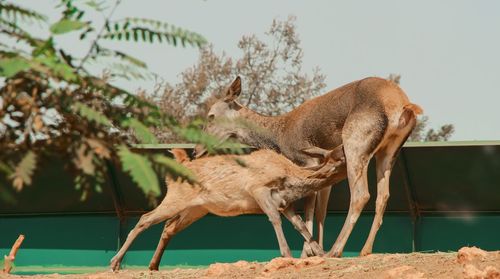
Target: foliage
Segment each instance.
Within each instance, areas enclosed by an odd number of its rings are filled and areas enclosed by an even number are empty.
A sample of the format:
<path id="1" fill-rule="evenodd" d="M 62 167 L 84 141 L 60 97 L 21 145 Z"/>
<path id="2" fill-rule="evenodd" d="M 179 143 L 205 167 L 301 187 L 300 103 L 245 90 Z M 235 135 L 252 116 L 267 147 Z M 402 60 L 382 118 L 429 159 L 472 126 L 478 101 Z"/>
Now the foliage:
<path id="1" fill-rule="evenodd" d="M 192 67 L 184 71 L 181 75 L 182 81 L 175 85 L 165 83 L 163 92 L 159 92 L 155 100 L 162 109 L 171 113 L 182 121 L 187 122 L 197 117 L 206 115 L 208 109 L 214 100 L 221 97 L 226 86 L 232 82 L 237 75 L 241 76 L 243 81 L 242 88 L 243 92 L 239 99 L 242 103 L 259 112 L 271 115 L 277 115 L 288 111 L 299 105 L 309 98 L 319 95 L 325 86 L 324 77 L 316 67 L 310 75 L 304 73 L 302 67 L 303 50 L 300 46 L 300 40 L 296 32 L 295 19 L 292 17 L 285 21 L 274 20 L 270 28 L 266 34 L 269 45 L 255 35 L 243 36 L 237 44 L 242 53 L 240 58 L 231 58 L 223 54 L 216 54 L 212 46 L 201 48 L 198 62 Z M 163 131 L 157 131 L 158 135 L 162 141 L 172 141 L 174 136 Z"/>
<path id="2" fill-rule="evenodd" d="M 418 117 L 416 125 L 412 133 L 408 139 L 408 141 L 418 142 L 425 141 L 448 141 L 453 134 L 455 130 L 453 124 L 446 124 L 441 126 L 438 130 L 434 130 L 433 128 L 427 129 L 428 125 L 428 120 L 429 120 L 428 116 L 423 115 Z M 401 75 L 391 74 L 387 79 L 392 81 L 399 85 L 401 77 Z"/>
<path id="3" fill-rule="evenodd" d="M 158 196 L 161 192 L 157 177 L 153 170 L 159 166 L 163 166 L 174 175 L 194 181 L 192 174 L 172 160 L 137 153 L 128 147 L 133 143 L 156 143 L 158 139 L 149 131 L 152 126 L 168 129 L 202 144 L 211 144 L 214 140 L 198 131 L 198 139 L 191 136 L 193 127 L 183 128 L 170 116 L 162 112 L 153 104 L 110 83 L 110 74 L 98 77 L 87 68 L 89 60 L 99 61 L 101 57 L 110 57 L 125 63 L 132 69 L 147 68 L 145 63 L 126 53 L 102 47 L 101 40 L 114 40 L 118 41 L 131 39 L 138 42 L 165 42 L 171 44 L 201 46 L 206 42 L 201 35 L 157 21 L 131 18 L 112 20 L 112 14 L 121 1 L 118 0 L 111 7 L 104 7 L 105 2 L 60 0 L 59 7 L 63 8 L 60 20 L 54 23 L 47 22 L 47 17 L 37 12 L 6 1 L 0 1 L 0 36 L 5 43 L 0 43 L 0 82 L 0 173 L 12 182 L 13 187 L 18 191 L 31 184 L 36 167 L 52 156 L 64 157 L 69 170 L 76 174 L 75 184 L 84 199 L 92 192 L 101 192 L 108 164 L 114 162 L 122 166 L 147 195 Z M 76 56 L 57 45 L 58 36 L 76 32 L 80 34 L 79 39 L 88 42 L 91 47 L 84 56 Z M 28 31 L 27 27 L 36 22 L 51 32 L 47 38 L 40 38 Z M 109 11 L 103 26 L 97 27 L 88 17 L 88 13 Z M 0 185 L 0 200 L 13 202 L 6 185 Z"/>
<path id="4" fill-rule="evenodd" d="M 422 116 L 418 118 L 417 124 L 409 138 L 409 141 L 448 141 L 451 136 L 452 136 L 454 132 L 454 128 L 453 124 L 442 125 L 437 131 L 432 128 L 426 129 L 428 125 L 428 116 Z"/>
<path id="5" fill-rule="evenodd" d="M 154 41 L 163 42 L 163 40 L 172 45 L 177 46 L 179 40 L 182 46 L 188 45 L 200 47 L 206 43 L 205 39 L 197 33 L 191 32 L 175 26 L 160 21 L 142 18 L 136 18 L 130 17 L 119 21 L 109 22 L 106 26 L 106 33 L 101 36 L 105 39 L 130 40 L 148 42 L 153 43 Z"/>
<path id="6" fill-rule="evenodd" d="M 24 184 L 31 184 L 31 176 L 32 176 L 36 166 L 36 155 L 32 151 L 28 151 L 27 153 L 16 167 L 10 178 L 13 180 L 13 186 L 17 189 L 22 189 Z"/>
<path id="7" fill-rule="evenodd" d="M 131 174 L 132 179 L 139 185 L 143 185 L 146 187 L 142 189 L 147 193 L 156 196 L 160 195 L 161 191 L 156 175 L 153 170 L 151 163 L 145 156 L 131 152 L 126 146 L 123 145 L 118 148 L 118 154 L 122 163 L 123 169 Z"/>

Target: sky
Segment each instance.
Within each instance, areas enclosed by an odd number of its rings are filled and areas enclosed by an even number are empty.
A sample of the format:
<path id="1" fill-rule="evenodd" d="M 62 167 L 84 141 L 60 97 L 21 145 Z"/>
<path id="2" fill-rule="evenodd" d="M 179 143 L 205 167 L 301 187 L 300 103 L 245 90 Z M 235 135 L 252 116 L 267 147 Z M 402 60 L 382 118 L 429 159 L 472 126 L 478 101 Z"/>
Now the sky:
<path id="1" fill-rule="evenodd" d="M 402 75 L 401 86 L 412 102 L 421 106 L 430 121 L 430 126 L 435 128 L 448 123 L 454 124 L 456 131 L 451 140 L 500 140 L 500 90 L 498 86 L 500 79 L 500 1 L 490 0 L 462 1 L 458 0 L 422 1 L 392 0 L 364 1 L 358 0 L 344 1 L 248 0 L 196 0 L 154 1 L 124 0 L 113 15 L 116 19 L 130 16 L 157 19 L 200 33 L 212 44 L 217 52 L 226 52 L 228 56 L 241 57 L 237 44 L 242 35 L 255 34 L 261 37 L 270 26 L 273 19 L 286 20 L 291 14 L 297 18 L 296 23 L 304 53 L 304 71 L 311 72 L 316 65 L 326 77 L 326 92 L 349 82 L 371 76 L 387 77 L 391 73 Z M 144 60 L 151 70 L 167 81 L 175 83 L 183 70 L 196 63 L 198 56 L 197 48 L 125 43 L 120 45 L 122 49 Z M 52 8 L 58 1 L 50 0 L 23 0 L 18 3 L 33 8 L 50 16 L 51 20 L 57 21 L 59 14 Z M 57 39 L 59 43 L 84 54 L 88 48 L 87 44 L 75 43 L 78 39 L 70 34 Z M 132 91 L 140 87 L 148 89 L 153 88 L 154 80 L 123 84 Z M 103 21 L 96 14 L 95 24 Z"/>

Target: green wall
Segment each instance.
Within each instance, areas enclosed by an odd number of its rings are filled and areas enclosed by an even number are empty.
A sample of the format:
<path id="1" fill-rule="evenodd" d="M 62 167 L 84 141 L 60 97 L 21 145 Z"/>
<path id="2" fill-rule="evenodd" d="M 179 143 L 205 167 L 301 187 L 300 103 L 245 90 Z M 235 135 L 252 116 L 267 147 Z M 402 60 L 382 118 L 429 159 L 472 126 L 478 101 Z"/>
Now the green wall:
<path id="1" fill-rule="evenodd" d="M 402 149 L 391 177 L 391 193 L 383 225 L 378 233 L 374 248 L 374 252 L 455 251 L 461 247 L 475 245 L 487 250 L 500 250 L 500 168 L 500 142 L 471 142 L 465 143 L 408 144 Z M 34 183 L 19 193 L 11 192 L 16 201 L 12 203 L 0 203 L 0 254 L 6 254 L 19 234 L 25 234 L 26 238 L 16 260 L 17 272 L 37 272 L 54 270 L 56 265 L 77 267 L 88 266 L 105 268 L 128 232 L 137 221 L 139 215 L 152 209 L 144 195 L 116 165 L 109 164 L 109 175 L 102 193 L 92 193 L 84 203 L 80 199 L 80 193 L 75 191 L 72 176 L 64 171 L 62 159 L 56 157 L 42 159 L 33 179 Z M 208 215 L 182 232 L 171 241 L 161 265 L 205 265 L 215 262 L 225 262 L 243 259 L 263 261 L 279 255 L 278 245 L 271 225 L 263 215 L 250 215 L 227 218 Z M 349 202 L 348 186 L 343 182 L 333 188 L 326 225 L 325 245 L 327 249 L 331 247 L 343 224 Z M 369 166 L 369 176 L 371 199 L 348 241 L 344 255 L 349 256 L 357 255 L 364 243 L 372 222 L 376 189 L 373 164 Z M 157 225 L 139 236 L 124 260 L 124 265 L 145 267 L 148 263 L 159 238 L 162 225 Z M 299 255 L 302 245 L 301 237 L 284 218 L 285 234 L 295 255 Z M 167 153 L 168 146 L 144 146 L 143 152 Z M 62 272 L 74 272 L 88 269 L 71 268 Z M 0 177 L 0 183 L 10 183 L 6 177 Z M 158 173 L 158 180 L 163 183 L 164 174 Z M 119 222 L 118 213 L 123 216 L 123 222 Z M 163 195 L 168 190 L 164 184 Z M 44 266 L 38 270 L 32 266 Z"/>
<path id="2" fill-rule="evenodd" d="M 118 248 L 119 222 L 114 216 L 84 215 L 73 215 L 69 216 L 15 217 L 0 218 L 1 235 L 0 240 L 0 254 L 7 254 L 10 247 L 19 234 L 25 234 L 26 238 L 16 260 L 17 267 L 30 266 L 90 266 L 105 267 Z M 171 242 L 164 255 L 162 265 L 207 265 L 214 262 L 230 262 L 242 259 L 252 261 L 264 261 L 280 255 L 278 245 L 271 225 L 263 215 L 250 215 L 226 218 L 209 215 L 178 234 Z M 500 215 L 477 215 L 473 216 L 423 216 L 417 223 L 415 238 L 417 251 L 455 251 L 463 246 L 475 245 L 487 250 L 500 250 L 499 234 L 500 228 Z M 413 229 L 411 220 L 406 214 L 387 214 L 375 242 L 374 251 L 381 253 L 403 253 L 412 251 Z M 134 265 L 147 266 L 158 241 L 162 228 L 162 224 L 152 227 L 139 236 L 124 260 L 124 265 Z M 372 214 L 362 215 L 347 244 L 345 256 L 356 255 L 364 243 L 371 224 Z M 344 221 L 344 214 L 328 214 L 325 246 L 330 248 Z M 288 241 L 295 256 L 299 256 L 302 245 L 302 240 L 299 235 L 285 219 L 284 226 Z M 128 218 L 122 232 L 126 235 L 139 218 Z"/>

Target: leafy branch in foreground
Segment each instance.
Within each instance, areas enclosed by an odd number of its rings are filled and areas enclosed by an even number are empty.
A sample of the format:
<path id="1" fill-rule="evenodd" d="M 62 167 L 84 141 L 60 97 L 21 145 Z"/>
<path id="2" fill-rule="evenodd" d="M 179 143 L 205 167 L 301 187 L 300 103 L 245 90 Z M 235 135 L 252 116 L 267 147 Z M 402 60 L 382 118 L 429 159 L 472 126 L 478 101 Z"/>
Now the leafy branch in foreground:
<path id="1" fill-rule="evenodd" d="M 179 43 L 184 47 L 188 44 L 192 46 L 202 47 L 207 41 L 200 35 L 196 33 L 180 28 L 170 24 L 155 20 L 142 18 L 132 18 L 134 17 L 107 23 L 106 26 L 106 32 L 102 37 L 106 39 L 122 41 L 130 41 L 132 40 L 136 42 L 140 41 L 152 43 L 156 41 L 159 42 L 166 42 L 175 46 Z"/>
<path id="2" fill-rule="evenodd" d="M 129 54 L 99 46 L 102 39 L 120 39 L 118 33 L 112 38 L 106 27 L 112 22 L 117 22 L 122 39 L 130 32 L 143 32 L 148 36 L 160 36 L 175 46 L 177 40 L 183 45 L 187 44 L 197 46 L 204 44 L 205 40 L 198 34 L 155 21 L 130 19 L 113 21 L 111 17 L 120 0 L 109 8 L 104 8 L 102 3 L 92 1 L 82 2 L 70 0 L 61 0 L 59 6 L 63 8 L 60 20 L 50 24 L 44 15 L 5 1 L 0 1 L 0 37 L 10 39 L 14 43 L 0 43 L 0 77 L 5 78 L 0 91 L 0 176 L 7 178 L 0 181 L 11 181 L 12 186 L 0 185 L 0 200 L 13 203 L 13 190 L 20 191 L 32 183 L 32 178 L 39 165 L 53 156 L 63 157 L 67 170 L 75 173 L 75 185 L 84 200 L 89 194 L 102 191 L 109 162 L 113 162 L 122 167 L 147 196 L 155 198 L 161 194 L 158 179 L 154 171 L 155 167 L 162 167 L 174 176 L 194 181 L 192 173 L 169 158 L 139 153 L 130 146 L 135 143 L 157 143 L 157 139 L 151 131 L 152 127 L 162 127 L 197 142 L 209 145 L 215 144 L 213 140 L 203 135 L 195 126 L 182 127 L 171 117 L 146 100 L 111 84 L 108 76 L 99 77 L 86 68 L 88 59 L 106 56 L 125 61 L 134 69 L 147 69 L 145 63 Z M 88 53 L 79 57 L 56 44 L 58 37 L 78 31 L 80 40 L 87 40 L 93 36 Z M 51 33 L 47 38 L 39 38 L 27 31 L 26 25 L 38 21 Z M 110 10 L 103 26 L 95 26 L 92 21 L 87 19 L 87 13 L 93 10 L 102 12 Z M 24 44 L 21 48 L 17 48 L 19 41 Z M 149 42 L 161 41 L 156 39 Z"/>

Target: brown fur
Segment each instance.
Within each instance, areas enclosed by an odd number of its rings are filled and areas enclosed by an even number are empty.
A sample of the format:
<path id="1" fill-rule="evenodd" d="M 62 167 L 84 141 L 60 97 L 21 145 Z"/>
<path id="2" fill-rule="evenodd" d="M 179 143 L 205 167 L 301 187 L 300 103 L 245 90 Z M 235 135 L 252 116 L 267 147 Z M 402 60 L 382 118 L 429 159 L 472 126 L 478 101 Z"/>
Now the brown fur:
<path id="1" fill-rule="evenodd" d="M 179 162 L 179 163 L 183 163 L 189 161 L 190 161 L 189 157 L 186 152 L 185 150 L 181 149 L 173 149 L 170 151 L 173 155 L 175 160 Z"/>
<path id="2" fill-rule="evenodd" d="M 287 257 L 292 256 L 288 247 L 281 226 L 280 211 L 287 217 L 302 235 L 311 248 L 310 254 L 323 254 L 321 247 L 313 239 L 299 215 L 295 213 L 291 204 L 302 197 L 338 181 L 340 178 L 336 174 L 346 167 L 341 146 L 331 151 L 324 151 L 325 161 L 316 171 L 300 168 L 289 160 L 273 151 L 267 150 L 260 150 L 247 155 L 222 155 L 198 159 L 190 161 L 183 150 L 171 150 L 177 160 L 193 171 L 197 179 L 198 184 L 192 185 L 181 179 L 175 180 L 167 178 L 168 191 L 166 196 L 159 206 L 152 211 L 143 215 L 135 227 L 130 233 L 121 249 L 111 261 L 111 269 L 117 270 L 125 253 L 137 235 L 152 225 L 167 220 L 163 233 L 150 265 L 150 269 L 157 270 L 165 247 L 173 235 L 208 213 L 224 216 L 235 216 L 243 214 L 250 214 L 263 213 L 267 214 L 276 232 L 282 256 Z M 237 160 L 245 163 L 243 167 Z"/>
<path id="3" fill-rule="evenodd" d="M 313 146 L 329 149 L 343 143 L 347 162 L 347 168 L 343 176 L 348 178 L 351 195 L 349 212 L 342 230 L 329 255 L 340 256 L 350 233 L 369 197 L 367 179 L 367 168 L 370 160 L 374 155 L 377 160 L 377 174 L 378 188 L 376 213 L 370 234 L 361 253 L 363 255 L 371 253 L 374 237 L 379 228 L 389 193 L 388 182 L 393 163 L 400 148 L 414 127 L 416 115 L 422 112 L 419 106 L 410 103 L 404 92 L 394 83 L 384 79 L 372 77 L 353 82 L 308 101 L 286 114 L 272 117 L 259 114 L 234 101 L 241 91 L 241 81 L 238 77 L 227 92 L 228 97 L 212 105 L 208 115 L 211 120 L 207 127 L 208 132 L 220 137 L 235 136 L 242 142 L 260 148 L 266 148 L 278 151 L 299 165 L 308 166 L 317 164 L 316 160 L 300 151 Z M 319 230 L 319 242 L 322 246 L 323 226 L 330 189 L 326 188 L 318 193 L 316 214 Z M 309 230 L 312 230 L 312 217 L 316 198 L 312 194 L 306 201 L 306 220 Z M 197 146 L 197 153 L 200 154 L 201 148 Z M 247 125 L 240 125 L 246 121 Z"/>
<path id="4" fill-rule="evenodd" d="M 403 129 L 411 120 L 412 119 L 416 118 L 416 116 L 424 112 L 423 111 L 418 105 L 413 104 L 409 104 L 404 106 L 403 111 L 400 118 L 398 127 L 399 129 Z"/>

